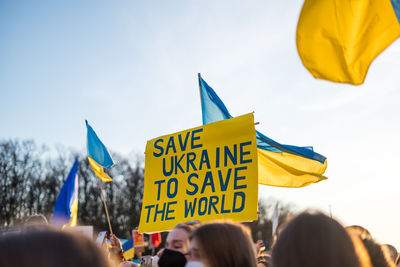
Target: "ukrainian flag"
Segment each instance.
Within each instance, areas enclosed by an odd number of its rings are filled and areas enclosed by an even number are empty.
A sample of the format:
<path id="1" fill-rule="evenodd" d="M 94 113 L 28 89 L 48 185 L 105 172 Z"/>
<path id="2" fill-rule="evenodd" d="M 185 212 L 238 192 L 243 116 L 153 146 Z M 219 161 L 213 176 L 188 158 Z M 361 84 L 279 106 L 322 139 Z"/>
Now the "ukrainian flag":
<path id="1" fill-rule="evenodd" d="M 134 256 L 134 245 L 133 238 L 130 238 L 130 239 L 123 243 L 122 248 L 124 252 L 123 255 L 126 261 L 127 260 L 132 259 Z"/>
<path id="2" fill-rule="evenodd" d="M 77 226 L 78 196 L 78 189 L 79 187 L 77 174 L 78 170 L 78 158 L 76 158 L 74 163 L 64 183 L 58 196 L 54 207 L 52 219 L 52 224 L 56 225 L 60 227 L 69 226 Z"/>
<path id="3" fill-rule="evenodd" d="M 363 83 L 371 63 L 381 52 L 400 36 L 400 0 L 305 0 L 302 8 L 297 27 L 296 42 L 299 55 L 304 65 L 314 77 L 332 81 L 358 85 Z"/>
<path id="4" fill-rule="evenodd" d="M 87 129 L 87 143 L 88 157 L 89 163 L 95 173 L 102 181 L 107 182 L 113 181 L 104 171 L 103 167 L 107 168 L 111 167 L 114 163 L 109 153 L 104 145 L 98 137 L 92 127 L 88 123 L 86 119 L 85 121 Z"/>
<path id="5" fill-rule="evenodd" d="M 327 161 L 325 157 L 313 151 L 313 147 L 300 147 L 288 145 L 283 145 L 269 138 L 256 130 L 257 145 L 258 149 L 258 180 L 259 184 L 283 187 L 301 187 L 327 179 L 323 174 L 327 167 Z M 224 104 L 211 87 L 203 80 L 199 73 L 199 80 L 202 109 L 203 124 L 206 124 L 221 120 L 232 118 Z"/>

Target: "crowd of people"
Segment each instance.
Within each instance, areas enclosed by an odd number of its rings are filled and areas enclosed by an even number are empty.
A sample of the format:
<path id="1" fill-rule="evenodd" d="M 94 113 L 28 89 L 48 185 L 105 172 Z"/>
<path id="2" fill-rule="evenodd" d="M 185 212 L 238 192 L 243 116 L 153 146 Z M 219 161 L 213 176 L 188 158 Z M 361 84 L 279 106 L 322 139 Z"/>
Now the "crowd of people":
<path id="1" fill-rule="evenodd" d="M 378 243 L 365 228 L 356 225 L 344 227 L 334 219 L 320 212 L 304 212 L 281 225 L 274 243 L 267 251 L 260 240 L 253 242 L 249 228 L 241 224 L 228 221 L 221 221 L 205 223 L 195 222 L 177 224 L 174 229 L 169 232 L 165 243 L 165 247 L 158 251 L 157 255 L 150 256 L 140 265 L 147 267 L 278 267 L 400 267 L 400 257 L 395 247 L 391 245 Z M 55 266 L 62 267 L 82 266 L 87 267 L 134 267 L 139 265 L 131 261 L 124 260 L 120 242 L 115 235 L 111 235 L 111 250 L 106 246 L 97 244 L 84 236 L 51 228 L 43 216 L 35 216 L 27 220 L 21 231 L 17 232 L 3 233 L 0 237 L 0 267 L 25 267 L 34 266 L 51 267 Z"/>

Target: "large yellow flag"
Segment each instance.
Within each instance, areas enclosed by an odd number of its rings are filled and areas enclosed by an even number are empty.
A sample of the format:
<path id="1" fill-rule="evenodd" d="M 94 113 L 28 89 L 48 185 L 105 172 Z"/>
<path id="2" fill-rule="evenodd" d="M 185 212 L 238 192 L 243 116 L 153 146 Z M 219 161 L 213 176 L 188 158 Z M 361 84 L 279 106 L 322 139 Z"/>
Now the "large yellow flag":
<path id="1" fill-rule="evenodd" d="M 363 83 L 371 62 L 387 47 L 400 36 L 400 25 L 396 15 L 399 11 L 399 0 L 305 0 L 298 22 L 296 43 L 299 55 L 304 65 L 314 77 L 332 81 L 358 85 Z"/>

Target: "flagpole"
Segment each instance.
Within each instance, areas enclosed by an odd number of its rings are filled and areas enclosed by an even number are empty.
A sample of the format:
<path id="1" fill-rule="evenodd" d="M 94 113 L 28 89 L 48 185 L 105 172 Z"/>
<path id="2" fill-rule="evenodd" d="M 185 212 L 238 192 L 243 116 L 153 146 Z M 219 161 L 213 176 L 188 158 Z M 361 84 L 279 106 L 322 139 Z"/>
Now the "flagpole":
<path id="1" fill-rule="evenodd" d="M 201 104 L 201 108 L 203 106 L 201 94 L 201 75 L 202 74 L 198 73 L 198 77 L 199 87 L 200 98 Z"/>
<path id="2" fill-rule="evenodd" d="M 102 184 L 99 178 L 98 179 L 101 191 L 101 195 L 103 200 L 104 206 L 106 213 L 107 218 L 110 232 L 112 236 L 113 233 L 111 225 L 108 211 L 104 195 L 103 191 Z"/>

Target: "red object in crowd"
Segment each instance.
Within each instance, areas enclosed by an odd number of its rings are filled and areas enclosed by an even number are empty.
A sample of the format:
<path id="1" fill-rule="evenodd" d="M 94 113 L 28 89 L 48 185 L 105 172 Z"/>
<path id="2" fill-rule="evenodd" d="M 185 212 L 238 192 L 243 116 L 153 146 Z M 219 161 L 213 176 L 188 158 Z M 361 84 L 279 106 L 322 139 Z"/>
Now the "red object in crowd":
<path id="1" fill-rule="evenodd" d="M 161 236 L 160 232 L 156 233 L 151 234 L 151 241 L 153 245 L 157 248 L 161 243 Z"/>

